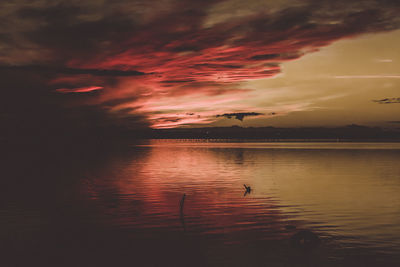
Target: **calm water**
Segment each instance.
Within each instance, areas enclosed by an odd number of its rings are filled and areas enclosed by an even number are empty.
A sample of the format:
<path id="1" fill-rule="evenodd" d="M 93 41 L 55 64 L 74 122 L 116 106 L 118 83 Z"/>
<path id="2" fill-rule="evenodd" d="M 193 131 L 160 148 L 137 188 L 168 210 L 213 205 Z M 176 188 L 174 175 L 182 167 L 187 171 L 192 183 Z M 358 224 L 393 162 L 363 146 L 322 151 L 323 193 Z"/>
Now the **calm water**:
<path id="1" fill-rule="evenodd" d="M 400 143 L 277 143 L 215 142 L 175 140 L 153 140 L 112 151 L 71 152 L 41 155 L 40 151 L 20 151 L 8 165 L 3 181 L 0 211 L 1 266 L 400 266 Z M 303 229 L 317 234 L 320 242 L 311 248 L 294 242 L 292 236 Z M 253 190 L 246 195 L 243 184 L 250 185 Z M 181 213 L 180 204 L 183 194 L 186 194 Z"/>

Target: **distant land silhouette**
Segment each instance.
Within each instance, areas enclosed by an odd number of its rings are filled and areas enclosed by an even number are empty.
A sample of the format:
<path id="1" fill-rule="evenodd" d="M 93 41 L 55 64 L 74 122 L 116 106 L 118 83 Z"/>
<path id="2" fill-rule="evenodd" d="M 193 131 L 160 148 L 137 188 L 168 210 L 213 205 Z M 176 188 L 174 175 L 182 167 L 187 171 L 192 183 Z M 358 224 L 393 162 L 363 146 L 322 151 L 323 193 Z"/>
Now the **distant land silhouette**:
<path id="1" fill-rule="evenodd" d="M 54 128 L 36 127 L 28 129 L 8 129 L 2 132 L 2 136 L 0 136 L 0 143 L 12 147 L 19 146 L 23 147 L 32 146 L 41 148 L 46 147 L 69 149 L 73 147 L 88 148 L 110 147 L 123 145 L 129 143 L 135 142 L 142 139 L 240 139 L 259 140 L 276 142 L 283 141 L 351 141 L 387 141 L 400 142 L 400 128 L 385 129 L 378 127 L 370 127 L 351 124 L 347 126 L 330 128 L 326 127 L 309 127 L 287 128 L 263 127 L 248 127 L 246 128 L 237 126 L 225 127 L 183 128 L 158 129 L 142 128 L 112 127 L 114 126 L 102 127 L 94 126 L 62 128 L 58 129 Z"/>
<path id="2" fill-rule="evenodd" d="M 342 141 L 348 140 L 349 141 L 363 140 L 368 141 L 376 141 L 380 140 L 385 141 L 400 141 L 400 129 L 385 129 L 378 127 L 369 127 L 352 124 L 347 126 L 339 127 L 309 127 L 287 128 L 263 127 L 248 127 L 246 128 L 237 126 L 227 127 L 186 128 L 162 129 L 153 130 L 151 134 L 151 138 L 161 138 L 214 139 L 265 139 L 273 141 L 288 140 L 314 140 L 321 139 L 325 140 Z"/>

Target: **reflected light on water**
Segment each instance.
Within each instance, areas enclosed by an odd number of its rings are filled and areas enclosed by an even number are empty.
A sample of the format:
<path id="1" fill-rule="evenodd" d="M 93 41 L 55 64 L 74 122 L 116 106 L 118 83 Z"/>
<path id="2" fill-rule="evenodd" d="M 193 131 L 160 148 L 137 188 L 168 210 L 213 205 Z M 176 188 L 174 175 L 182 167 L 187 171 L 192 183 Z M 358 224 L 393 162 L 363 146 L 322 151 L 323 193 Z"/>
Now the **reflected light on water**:
<path id="1" fill-rule="evenodd" d="M 394 248 L 400 248 L 400 217 L 398 212 L 400 205 L 400 198 L 398 192 L 400 188 L 400 170 L 397 160 L 399 155 L 398 144 L 344 143 L 229 143 L 154 140 L 148 144 L 134 147 L 141 151 L 141 155 L 122 166 L 118 174 L 109 179 L 91 177 L 93 191 L 91 197 L 94 201 L 102 198 L 101 192 L 110 188 L 115 189 L 115 197 L 121 201 L 120 205 L 112 211 L 114 223 L 122 224 L 126 227 L 165 228 L 178 232 L 181 226 L 179 218 L 179 202 L 183 194 L 187 195 L 185 203 L 185 216 L 186 228 L 189 232 L 201 234 L 219 234 L 227 242 L 242 242 L 233 236 L 241 231 L 253 232 L 256 239 L 279 239 L 286 238 L 287 232 L 283 230 L 286 224 L 301 224 L 297 227 L 307 227 L 328 236 L 337 235 L 348 239 L 346 244 L 361 245 L 384 248 L 388 245 Z M 254 190 L 251 194 L 244 196 L 245 189 L 242 184 L 250 184 Z"/>
<path id="2" fill-rule="evenodd" d="M 78 159 L 76 152 L 70 156 L 51 157 L 45 162 L 35 161 L 27 172 L 23 171 L 18 181 L 3 196 L 0 225 L 1 246 L 13 264 L 20 254 L 26 255 L 27 262 L 41 261 L 43 266 L 72 266 L 78 261 L 83 266 L 119 266 L 136 263 L 142 266 L 213 266 L 257 266 L 267 263 L 272 266 L 394 266 L 400 264 L 400 169 L 398 162 L 400 149 L 399 143 L 262 143 L 173 140 L 150 140 L 138 145 L 127 146 L 123 151 L 100 154 L 92 153 Z M 297 233 L 303 230 L 314 232 L 321 242 L 313 249 L 298 248 L 292 244 L 302 244 L 300 240 L 293 240 Z M 244 185 L 251 186 L 251 191 L 246 193 Z"/>

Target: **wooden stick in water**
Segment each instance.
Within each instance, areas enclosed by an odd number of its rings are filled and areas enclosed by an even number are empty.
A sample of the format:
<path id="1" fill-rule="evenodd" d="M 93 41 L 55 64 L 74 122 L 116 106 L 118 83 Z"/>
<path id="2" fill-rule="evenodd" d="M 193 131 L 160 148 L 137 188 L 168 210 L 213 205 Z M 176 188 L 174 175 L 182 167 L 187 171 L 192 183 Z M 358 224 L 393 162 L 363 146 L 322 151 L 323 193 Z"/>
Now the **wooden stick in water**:
<path id="1" fill-rule="evenodd" d="M 184 210 L 184 202 L 186 195 L 187 194 L 183 194 L 183 196 L 181 200 L 180 201 L 180 217 L 184 232 L 186 232 L 186 229 L 184 216 L 183 210 L 184 212 L 183 208 Z"/>
<path id="2" fill-rule="evenodd" d="M 187 194 L 183 194 L 183 196 L 180 202 L 180 210 L 181 216 L 183 214 L 184 202 L 186 195 Z"/>

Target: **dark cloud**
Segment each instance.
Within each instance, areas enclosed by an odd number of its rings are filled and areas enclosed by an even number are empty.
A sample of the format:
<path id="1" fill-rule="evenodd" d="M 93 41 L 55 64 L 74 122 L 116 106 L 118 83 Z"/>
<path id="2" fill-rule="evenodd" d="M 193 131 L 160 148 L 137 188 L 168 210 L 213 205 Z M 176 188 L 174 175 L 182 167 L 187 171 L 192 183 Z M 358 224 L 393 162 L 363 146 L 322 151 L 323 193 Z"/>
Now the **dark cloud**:
<path id="1" fill-rule="evenodd" d="M 250 59 L 253 60 L 265 60 L 276 59 L 280 57 L 280 54 L 265 54 L 263 55 L 256 55 L 251 57 Z"/>
<path id="2" fill-rule="evenodd" d="M 35 106 L 23 98 L 29 97 L 38 106 L 62 108 L 74 102 L 76 106 L 87 106 L 98 108 L 102 116 L 120 109 L 142 124 L 148 115 L 140 108 L 163 97 L 177 97 L 191 95 L 228 95 L 238 90 L 234 85 L 238 82 L 275 76 L 281 72 L 280 63 L 298 58 L 340 39 L 364 34 L 398 29 L 400 25 L 399 13 L 400 7 L 396 1 L 369 0 L 361 1 L 348 1 L 308 0 L 271 2 L 251 0 L 238 4 L 230 0 L 188 1 L 164 0 L 156 3 L 143 0 L 129 1 L 125 0 L 105 1 L 84 0 L 78 1 L 29 1 L 15 0 L 12 5 L 7 1 L 0 2 L 0 69 L 3 100 L 7 107 L 23 103 L 31 107 Z M 51 95 L 56 89 L 87 90 L 100 87 L 104 89 L 88 94 L 69 94 Z M 227 113 L 218 116 L 234 117 L 240 120 L 252 113 Z M 398 103 L 398 97 L 385 101 L 377 100 L 378 103 Z M 18 80 L 24 77 L 24 83 Z"/>
<path id="3" fill-rule="evenodd" d="M 0 71 L 6 70 L 27 71 L 41 73 L 59 74 L 78 75 L 82 75 L 86 74 L 96 76 L 135 76 L 144 75 L 145 73 L 133 70 L 127 70 L 127 71 L 115 69 L 116 70 L 96 69 L 88 69 L 72 68 L 56 66 L 50 66 L 30 65 L 14 66 L 4 65 L 0 65 Z"/>
<path id="4" fill-rule="evenodd" d="M 225 117 L 229 119 L 234 118 L 238 120 L 243 121 L 244 118 L 250 116 L 255 116 L 264 115 L 263 113 L 251 112 L 244 112 L 242 113 L 228 113 L 217 115 L 216 114 L 217 119 L 219 117 Z"/>
<path id="5" fill-rule="evenodd" d="M 31 140 L 35 142 L 45 142 L 59 138 L 71 142 L 77 138 L 83 138 L 88 139 L 109 136 L 110 138 L 124 129 L 144 129 L 149 126 L 145 116 L 138 114 L 130 114 L 129 118 L 118 112 L 109 112 L 109 108 L 102 104 L 89 104 L 92 98 L 101 95 L 103 90 L 96 90 L 87 94 L 62 94 L 56 93 L 53 86 L 47 82 L 58 76 L 47 73 L 39 73 L 26 69 L 1 69 L 0 74 L 0 112 L 4 115 L 0 119 L 0 123 L 3 129 L 0 135 L 5 140 Z M 65 88 L 65 90 L 74 90 L 79 89 L 83 91 L 89 88 Z"/>
<path id="6" fill-rule="evenodd" d="M 383 98 L 385 99 L 375 100 L 371 100 L 374 102 L 381 104 L 391 104 L 400 103 L 400 98 Z"/>

